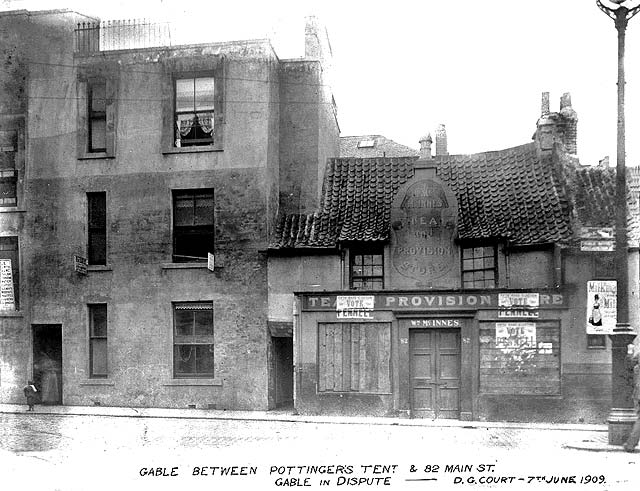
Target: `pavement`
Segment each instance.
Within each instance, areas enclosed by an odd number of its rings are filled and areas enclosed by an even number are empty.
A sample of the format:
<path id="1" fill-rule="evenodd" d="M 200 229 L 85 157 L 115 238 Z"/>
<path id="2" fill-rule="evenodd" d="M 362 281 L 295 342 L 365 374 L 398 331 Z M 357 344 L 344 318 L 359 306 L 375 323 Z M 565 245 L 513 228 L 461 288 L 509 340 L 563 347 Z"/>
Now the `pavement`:
<path id="1" fill-rule="evenodd" d="M 241 411 L 198 409 L 148 408 L 91 406 L 50 406 L 36 405 L 33 413 L 57 416 L 91 416 L 137 418 L 161 418 L 184 419 L 215 420 L 290 422 L 299 423 L 331 424 L 406 426 L 468 428 L 500 428 L 561 431 L 567 432 L 567 443 L 562 446 L 566 448 L 596 452 L 619 452 L 623 450 L 621 446 L 608 444 L 608 426 L 604 424 L 576 424 L 464 421 L 448 419 L 414 419 L 391 417 L 325 416 L 297 414 L 294 409 L 267 411 Z M 25 413 L 25 405 L 0 404 L 0 413 Z"/>

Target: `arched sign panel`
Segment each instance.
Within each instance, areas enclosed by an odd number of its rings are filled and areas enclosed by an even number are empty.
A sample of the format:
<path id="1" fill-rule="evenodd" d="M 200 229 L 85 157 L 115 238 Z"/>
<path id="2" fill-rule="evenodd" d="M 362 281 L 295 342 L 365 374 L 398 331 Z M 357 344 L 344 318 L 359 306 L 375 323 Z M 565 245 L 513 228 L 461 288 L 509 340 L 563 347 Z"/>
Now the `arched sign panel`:
<path id="1" fill-rule="evenodd" d="M 413 178 L 400 188 L 391 209 L 391 242 L 392 284 L 396 287 L 430 288 L 439 287 L 453 288 L 459 286 L 458 263 L 458 251 L 454 241 L 457 234 L 457 203 L 455 195 L 439 178 L 434 176 L 426 178 Z"/>

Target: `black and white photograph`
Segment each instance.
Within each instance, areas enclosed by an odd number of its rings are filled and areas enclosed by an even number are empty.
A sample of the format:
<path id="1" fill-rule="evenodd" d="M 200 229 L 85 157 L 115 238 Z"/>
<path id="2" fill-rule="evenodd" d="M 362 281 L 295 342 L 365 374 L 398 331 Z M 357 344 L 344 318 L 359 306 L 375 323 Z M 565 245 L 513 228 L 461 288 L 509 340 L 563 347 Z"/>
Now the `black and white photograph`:
<path id="1" fill-rule="evenodd" d="M 32 491 L 347 489 L 351 490 L 574 490 L 627 491 L 640 489 L 640 14 L 640 0 L 491 0 L 354 1 L 0 0 L 0 490 Z"/>

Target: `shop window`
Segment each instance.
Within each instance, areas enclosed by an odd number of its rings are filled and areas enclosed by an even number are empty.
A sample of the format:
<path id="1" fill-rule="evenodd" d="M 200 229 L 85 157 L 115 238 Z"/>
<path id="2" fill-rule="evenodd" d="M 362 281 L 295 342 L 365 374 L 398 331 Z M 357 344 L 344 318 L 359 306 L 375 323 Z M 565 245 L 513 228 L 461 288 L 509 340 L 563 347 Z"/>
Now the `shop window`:
<path id="1" fill-rule="evenodd" d="M 78 81 L 78 105 L 77 148 L 78 158 L 84 159 L 99 158 L 111 158 L 115 156 L 116 114 L 116 82 L 109 77 L 101 76 L 88 76 L 84 73 Z"/>
<path id="2" fill-rule="evenodd" d="M 495 288 L 497 285 L 497 248 L 494 246 L 485 246 L 481 247 L 462 247 L 462 280 L 463 288 Z"/>
<path id="3" fill-rule="evenodd" d="M 174 303 L 174 333 L 173 338 L 174 378 L 214 378 L 214 338 L 213 307 L 211 302 L 199 302 L 197 303 Z"/>
<path id="4" fill-rule="evenodd" d="M 390 333 L 390 323 L 319 323 L 318 328 L 318 391 L 325 393 L 336 392 L 391 393 L 391 383 L 390 352 L 391 348 Z"/>
<path id="5" fill-rule="evenodd" d="M 0 207 L 13 207 L 17 206 L 17 172 L 15 168 L 15 161 L 17 145 L 17 131 L 0 131 Z"/>
<path id="6" fill-rule="evenodd" d="M 107 304 L 88 304 L 89 316 L 89 352 L 90 374 L 90 378 L 106 378 L 108 374 L 107 329 Z"/>
<path id="7" fill-rule="evenodd" d="M 88 87 L 88 150 L 90 153 L 99 152 L 106 152 L 106 80 L 94 80 L 89 82 Z"/>
<path id="8" fill-rule="evenodd" d="M 361 290 L 384 289 L 384 271 L 383 248 L 381 247 L 367 249 L 355 249 L 350 252 L 350 288 Z"/>
<path id="9" fill-rule="evenodd" d="M 0 285 L 2 292 L 0 299 L 0 311 L 13 311 L 19 309 L 19 267 L 18 238 L 14 236 L 8 237 L 0 237 Z"/>
<path id="10" fill-rule="evenodd" d="M 92 192 L 87 194 L 88 212 L 88 265 L 106 265 L 106 192 Z"/>
<path id="11" fill-rule="evenodd" d="M 197 190 L 186 190 L 174 191 L 173 198 L 174 225 L 173 232 L 174 237 L 173 262 L 193 262 L 206 261 L 209 253 L 213 253 L 215 235 L 214 220 L 214 191 L 209 189 L 199 189 Z"/>
<path id="12" fill-rule="evenodd" d="M 606 349 L 606 335 L 596 334 L 587 334 L 587 349 Z"/>
<path id="13" fill-rule="evenodd" d="M 214 77 L 189 77 L 187 78 L 176 78 L 175 83 L 175 147 L 182 147 L 208 145 L 212 145 L 214 141 L 214 120 L 215 104 Z"/>

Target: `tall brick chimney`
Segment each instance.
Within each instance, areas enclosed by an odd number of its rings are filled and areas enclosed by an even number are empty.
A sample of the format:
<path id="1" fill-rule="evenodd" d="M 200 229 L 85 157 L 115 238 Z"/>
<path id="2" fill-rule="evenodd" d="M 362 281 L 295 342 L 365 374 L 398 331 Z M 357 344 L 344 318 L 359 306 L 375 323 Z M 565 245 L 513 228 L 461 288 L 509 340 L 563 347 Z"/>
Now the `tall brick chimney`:
<path id="1" fill-rule="evenodd" d="M 419 140 L 420 146 L 420 160 L 428 160 L 432 158 L 432 138 L 430 132 L 424 136 Z"/>
<path id="2" fill-rule="evenodd" d="M 571 105 L 571 97 L 569 93 L 563 94 L 560 101 L 560 112 L 551 112 L 549 106 L 549 92 L 542 92 L 541 115 L 537 122 L 536 129 L 533 138 L 535 140 L 539 156 L 550 155 L 555 143 L 561 143 L 568 154 L 576 155 L 577 151 L 577 123 L 578 119 L 577 114 L 573 109 Z"/>
<path id="3" fill-rule="evenodd" d="M 567 152 L 574 155 L 577 154 L 577 128 L 578 118 L 576 113 L 571 104 L 571 95 L 567 92 L 562 95 L 560 102 L 560 114 L 564 121 L 564 144 Z"/>
<path id="4" fill-rule="evenodd" d="M 444 124 L 440 124 L 436 131 L 436 155 L 448 155 L 447 144 L 447 136 L 445 126 Z"/>

